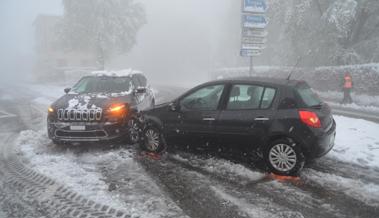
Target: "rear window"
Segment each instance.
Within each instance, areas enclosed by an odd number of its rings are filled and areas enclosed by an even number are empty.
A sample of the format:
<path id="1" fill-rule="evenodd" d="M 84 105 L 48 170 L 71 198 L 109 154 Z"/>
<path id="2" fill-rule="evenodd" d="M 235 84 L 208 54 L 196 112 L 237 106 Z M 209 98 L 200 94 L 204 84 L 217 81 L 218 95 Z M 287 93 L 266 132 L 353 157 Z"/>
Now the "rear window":
<path id="1" fill-rule="evenodd" d="M 318 105 L 322 104 L 322 102 L 320 98 L 318 96 L 310 87 L 310 86 L 305 83 L 301 83 L 296 87 L 296 91 L 298 95 L 301 99 L 304 104 L 308 107 L 318 106 Z"/>

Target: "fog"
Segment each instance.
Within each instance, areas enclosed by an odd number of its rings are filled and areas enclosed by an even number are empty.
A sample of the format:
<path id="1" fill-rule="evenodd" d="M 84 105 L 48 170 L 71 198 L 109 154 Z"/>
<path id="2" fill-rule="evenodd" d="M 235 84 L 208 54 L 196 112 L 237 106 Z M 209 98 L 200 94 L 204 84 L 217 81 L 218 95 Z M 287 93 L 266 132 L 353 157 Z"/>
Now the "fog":
<path id="1" fill-rule="evenodd" d="M 0 60 L 0 67 L 1 81 L 19 79 L 32 76 L 31 75 L 34 57 L 34 29 L 33 24 L 34 20 L 38 14 L 62 14 L 63 11 L 60 0 L 2 0 L 0 3 Z"/>
<path id="2" fill-rule="evenodd" d="M 147 20 L 147 24 L 142 27 L 137 36 L 137 43 L 128 54 L 113 58 L 105 67 L 111 69 L 132 68 L 142 70 L 153 81 L 157 83 L 169 82 L 175 84 L 190 84 L 197 83 L 209 79 L 208 72 L 215 67 L 223 66 L 222 61 L 216 58 L 223 44 L 224 24 L 229 20 L 228 16 L 231 0 L 210 0 L 206 1 L 200 0 L 139 0 L 144 4 Z M 34 28 L 33 23 L 38 14 L 60 15 L 64 12 L 61 0 L 2 0 L 1 5 L 1 33 L 0 37 L 1 49 L 0 55 L 2 80 L 16 78 L 31 78 L 35 56 L 34 41 Z"/>
<path id="3" fill-rule="evenodd" d="M 142 70 L 154 80 L 160 82 L 172 82 L 182 84 L 188 84 L 197 83 L 208 79 L 208 73 L 212 68 L 223 64 L 218 62 L 217 55 L 218 47 L 222 45 L 221 41 L 225 23 L 228 19 L 228 11 L 231 1 L 227 0 L 210 0 L 206 1 L 200 0 L 166 0 L 162 1 L 150 0 L 143 0 L 146 9 L 147 17 L 147 23 L 140 32 L 137 40 L 137 44 L 128 55 L 114 62 L 114 66 L 130 65 Z"/>

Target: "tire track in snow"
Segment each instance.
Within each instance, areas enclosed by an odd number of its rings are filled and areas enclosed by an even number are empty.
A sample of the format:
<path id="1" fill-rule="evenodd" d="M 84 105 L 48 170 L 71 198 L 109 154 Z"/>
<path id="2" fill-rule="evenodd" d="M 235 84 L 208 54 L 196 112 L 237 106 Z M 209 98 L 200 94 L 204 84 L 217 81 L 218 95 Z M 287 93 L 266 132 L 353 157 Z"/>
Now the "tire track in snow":
<path id="1" fill-rule="evenodd" d="M 96 203 L 96 202 L 89 200 L 77 193 L 70 190 L 64 186 L 41 174 L 24 166 L 14 155 L 10 154 L 9 148 L 2 146 L 2 155 L 6 154 L 7 156 L 1 158 L 0 161 L 3 167 L 1 170 L 5 177 L 2 177 L 3 187 L 12 190 L 19 194 L 18 198 L 22 198 L 26 204 L 32 205 L 36 205 L 45 213 L 49 214 L 49 217 L 69 217 L 73 218 L 84 217 L 130 217 L 128 214 L 122 211 L 116 210 L 106 205 Z M 10 140 L 7 140 L 7 145 L 11 145 Z"/>
<path id="2" fill-rule="evenodd" d="M 207 179 L 211 181 L 211 184 L 218 184 L 226 190 L 234 192 L 227 194 L 239 199 L 246 199 L 246 203 L 242 201 L 242 204 L 261 205 L 261 212 L 263 207 L 268 212 L 276 211 L 276 216 L 281 218 L 281 215 L 295 213 L 299 212 L 306 217 L 351 217 L 345 215 L 337 208 L 333 206 L 333 204 L 324 201 L 324 199 L 316 196 L 311 192 L 304 191 L 291 184 L 273 181 L 262 174 L 251 170 L 246 170 L 240 171 L 248 174 L 244 176 L 240 173 L 235 173 L 235 169 L 228 170 L 225 167 L 224 170 L 216 169 L 209 170 L 209 167 L 213 167 L 215 163 L 207 163 L 208 160 L 194 158 L 190 160 L 183 158 L 179 158 L 175 155 L 168 160 L 175 162 L 175 164 L 187 169 L 198 173 L 207 177 Z M 219 164 L 223 162 L 227 162 L 229 166 L 242 170 L 243 166 L 236 164 L 232 164 L 227 161 L 212 158 L 212 162 L 215 160 Z M 257 175 L 255 179 L 248 175 L 249 172 Z M 268 203 L 262 205 L 262 202 L 272 202 Z"/>

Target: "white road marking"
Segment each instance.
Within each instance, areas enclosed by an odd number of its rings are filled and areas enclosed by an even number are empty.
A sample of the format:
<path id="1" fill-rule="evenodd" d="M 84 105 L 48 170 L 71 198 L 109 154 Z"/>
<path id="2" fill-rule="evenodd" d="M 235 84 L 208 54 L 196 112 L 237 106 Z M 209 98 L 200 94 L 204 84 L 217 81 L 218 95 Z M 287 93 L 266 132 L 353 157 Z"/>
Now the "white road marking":
<path id="1" fill-rule="evenodd" d="M 17 116 L 14 114 L 9 113 L 5 111 L 0 111 L 0 119 L 4 118 L 15 117 Z"/>

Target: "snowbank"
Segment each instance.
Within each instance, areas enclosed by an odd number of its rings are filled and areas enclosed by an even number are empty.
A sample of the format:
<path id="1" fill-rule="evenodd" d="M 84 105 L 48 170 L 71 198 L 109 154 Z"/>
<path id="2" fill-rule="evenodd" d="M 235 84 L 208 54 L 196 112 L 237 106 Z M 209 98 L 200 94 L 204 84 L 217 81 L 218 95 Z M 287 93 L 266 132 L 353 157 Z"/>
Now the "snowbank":
<path id="1" fill-rule="evenodd" d="M 287 78 L 292 71 L 292 78 L 307 81 L 311 86 L 320 91 L 337 91 L 341 92 L 341 87 L 340 83 L 345 72 L 351 72 L 354 82 L 354 92 L 373 96 L 375 95 L 379 95 L 379 63 L 371 63 L 373 64 L 341 66 L 333 67 L 335 66 L 330 66 L 315 68 L 299 68 L 270 66 L 258 66 L 254 68 L 255 71 L 253 75 L 258 76 L 282 78 Z M 212 79 L 233 77 L 238 76 L 249 76 L 249 68 L 245 67 L 240 68 L 226 68 L 214 70 L 211 74 Z"/>
<path id="2" fill-rule="evenodd" d="M 345 162 L 353 162 L 353 163 L 365 166 L 375 167 L 379 169 L 379 124 L 363 120 L 344 117 L 342 116 L 334 116 L 337 124 L 337 131 L 336 142 L 335 146 L 332 151 L 327 155 Z"/>

